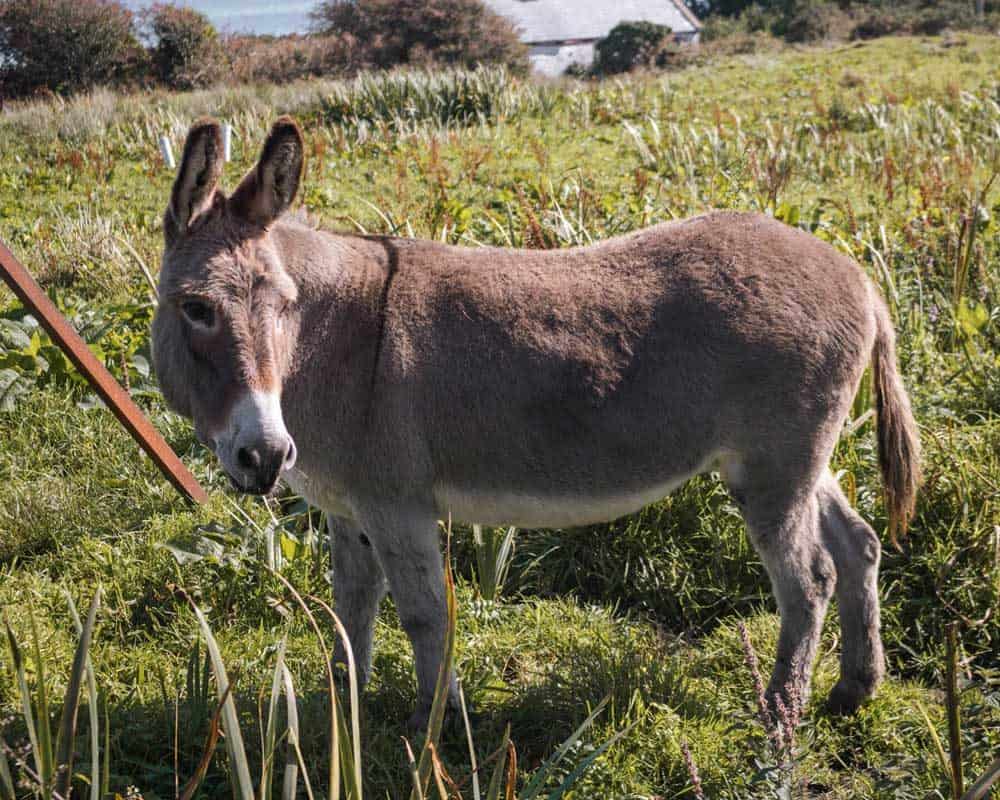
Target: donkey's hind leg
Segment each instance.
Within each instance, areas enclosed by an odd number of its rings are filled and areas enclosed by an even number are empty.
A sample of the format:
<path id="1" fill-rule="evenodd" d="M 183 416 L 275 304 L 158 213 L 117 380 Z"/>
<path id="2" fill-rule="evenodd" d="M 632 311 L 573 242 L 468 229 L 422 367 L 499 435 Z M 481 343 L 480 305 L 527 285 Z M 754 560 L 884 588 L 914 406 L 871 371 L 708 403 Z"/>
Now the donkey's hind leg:
<path id="1" fill-rule="evenodd" d="M 836 591 L 842 635 L 841 674 L 829 697 L 828 706 L 834 713 L 853 713 L 861 703 L 873 694 L 884 674 L 884 659 L 879 630 L 880 618 L 877 578 L 881 550 L 878 536 L 851 506 L 834 477 L 827 471 L 821 479 L 817 492 L 823 541 L 835 562 L 837 575 Z"/>
<path id="2" fill-rule="evenodd" d="M 787 706 L 795 697 L 801 707 L 807 700 L 813 663 L 828 603 L 834 590 L 835 574 L 834 562 L 820 538 L 819 506 L 814 489 L 814 474 L 807 470 L 781 468 L 765 457 L 755 462 L 749 460 L 726 475 L 732 491 L 742 505 L 750 539 L 761 558 L 770 578 L 781 618 L 777 656 L 768 689 L 768 697 L 772 702 L 779 694 Z"/>

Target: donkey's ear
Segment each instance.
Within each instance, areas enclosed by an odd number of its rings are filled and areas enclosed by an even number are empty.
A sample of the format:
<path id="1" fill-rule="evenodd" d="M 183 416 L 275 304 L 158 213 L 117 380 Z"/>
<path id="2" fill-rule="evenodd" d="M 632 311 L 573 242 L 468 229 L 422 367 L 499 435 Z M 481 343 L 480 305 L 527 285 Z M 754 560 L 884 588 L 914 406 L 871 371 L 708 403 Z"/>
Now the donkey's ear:
<path id="1" fill-rule="evenodd" d="M 267 227 L 291 206 L 298 190 L 304 165 L 304 142 L 302 133 L 296 122 L 290 116 L 283 116 L 276 121 L 265 143 L 257 165 L 246 175 L 230 199 L 230 208 L 234 214 L 256 224 Z"/>
<path id="2" fill-rule="evenodd" d="M 173 187 L 169 206 L 165 218 L 164 227 L 167 240 L 171 241 L 186 233 L 196 219 L 212 207 L 217 183 L 223 168 L 223 151 L 221 126 L 215 120 L 207 119 L 195 123 L 190 130 L 185 143 L 181 165 Z"/>

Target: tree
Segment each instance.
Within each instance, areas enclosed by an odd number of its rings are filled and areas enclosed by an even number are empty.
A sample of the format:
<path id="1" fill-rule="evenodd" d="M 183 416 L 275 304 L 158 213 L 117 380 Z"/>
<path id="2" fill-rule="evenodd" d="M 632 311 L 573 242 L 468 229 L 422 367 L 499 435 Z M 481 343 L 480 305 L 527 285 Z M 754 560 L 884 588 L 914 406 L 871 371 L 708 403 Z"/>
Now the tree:
<path id="1" fill-rule="evenodd" d="M 132 13 L 119 3 L 106 0 L 0 0 L 0 79 L 4 92 L 10 96 L 22 96 L 44 89 L 67 95 L 101 84 L 111 84 L 134 77 L 135 66 L 141 62 L 142 50 L 134 34 Z"/>
<path id="2" fill-rule="evenodd" d="M 151 49 L 152 62 L 157 78 L 172 88 L 181 89 L 196 88 L 212 84 L 221 78 L 224 56 L 217 32 L 205 15 L 190 8 L 157 3 L 144 13 L 152 36 Z"/>
<path id="3" fill-rule="evenodd" d="M 661 49 L 671 32 L 669 27 L 646 21 L 623 21 L 617 25 L 602 39 L 595 46 L 594 71 L 606 75 L 628 71 L 638 66 L 649 65 Z"/>
<path id="4" fill-rule="evenodd" d="M 480 0 L 325 0 L 313 14 L 314 26 L 323 34 L 347 34 L 353 37 L 373 65 L 383 67 L 431 62 L 471 67 L 481 63 L 502 63 L 522 71 L 527 69 L 526 52 L 510 22 L 486 8 Z"/>

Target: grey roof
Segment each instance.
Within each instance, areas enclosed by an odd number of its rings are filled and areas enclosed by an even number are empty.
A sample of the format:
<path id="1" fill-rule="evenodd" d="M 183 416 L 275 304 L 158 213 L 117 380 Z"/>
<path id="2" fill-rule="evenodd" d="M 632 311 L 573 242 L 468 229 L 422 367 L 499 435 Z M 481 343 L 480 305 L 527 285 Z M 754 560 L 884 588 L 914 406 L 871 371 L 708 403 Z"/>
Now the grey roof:
<path id="1" fill-rule="evenodd" d="M 682 0 L 486 0 L 486 4 L 496 12 L 511 20 L 520 33 L 522 41 L 531 43 L 603 38 L 618 22 L 643 20 L 669 26 L 674 33 L 687 33 L 696 31 L 700 27 L 695 17 L 683 4 Z"/>

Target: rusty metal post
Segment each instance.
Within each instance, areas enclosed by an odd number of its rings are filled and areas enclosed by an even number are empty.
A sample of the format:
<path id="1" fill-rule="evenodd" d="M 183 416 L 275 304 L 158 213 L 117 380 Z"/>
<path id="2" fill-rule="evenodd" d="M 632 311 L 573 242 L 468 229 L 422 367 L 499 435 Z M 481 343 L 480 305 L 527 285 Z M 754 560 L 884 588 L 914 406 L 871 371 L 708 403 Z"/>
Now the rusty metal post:
<path id="1" fill-rule="evenodd" d="M 175 488 L 194 502 L 203 503 L 208 499 L 204 490 L 126 392 L 97 358 L 24 267 L 18 261 L 2 241 L 0 241 L 0 274 L 23 304 L 35 314 L 46 331 L 88 381 L 92 387 Z"/>

